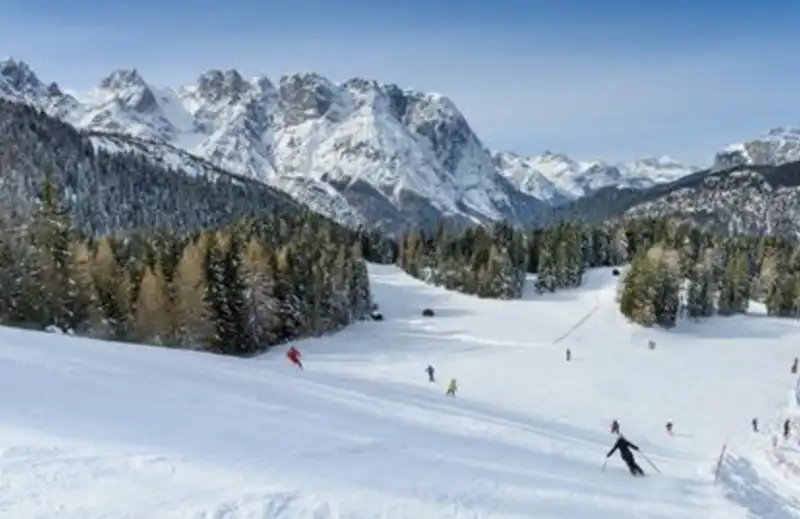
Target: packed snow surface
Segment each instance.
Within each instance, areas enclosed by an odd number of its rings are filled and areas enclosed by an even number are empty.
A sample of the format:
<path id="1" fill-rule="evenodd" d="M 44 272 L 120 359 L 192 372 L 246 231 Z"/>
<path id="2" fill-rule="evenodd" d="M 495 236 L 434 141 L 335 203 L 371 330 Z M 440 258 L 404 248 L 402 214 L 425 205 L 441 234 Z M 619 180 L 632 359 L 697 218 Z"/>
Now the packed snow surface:
<path id="1" fill-rule="evenodd" d="M 567 518 L 571 519 L 800 518 L 800 457 L 796 437 L 773 441 L 776 425 L 793 412 L 788 406 L 793 381 L 788 369 L 800 342 L 800 323 L 757 315 L 713 319 L 662 333 L 629 325 L 617 314 L 614 277 L 606 270 L 591 271 L 583 288 L 508 302 L 481 300 L 421 284 L 391 266 L 370 266 L 373 289 L 386 321 L 357 324 L 334 336 L 299 342 L 306 370 L 290 366 L 281 347 L 257 359 L 243 360 L 189 352 L 110 343 L 11 329 L 0 330 L 0 516 L 12 518 L 116 519 L 195 518 L 352 518 Z M 632 478 L 616 454 L 602 471 L 605 454 L 614 441 L 607 428 L 616 417 L 623 431 L 662 472 L 638 456 L 648 478 Z M 724 443 L 728 446 L 716 485 L 713 471 Z M 456 398 L 444 396 L 451 377 L 459 379 Z M 750 419 L 758 416 L 765 433 L 751 433 Z M 437 382 L 429 383 L 424 369 L 430 363 L 436 370 Z M 434 309 L 436 317 L 421 318 L 422 308 Z M 668 419 L 675 423 L 674 436 L 664 432 Z"/>

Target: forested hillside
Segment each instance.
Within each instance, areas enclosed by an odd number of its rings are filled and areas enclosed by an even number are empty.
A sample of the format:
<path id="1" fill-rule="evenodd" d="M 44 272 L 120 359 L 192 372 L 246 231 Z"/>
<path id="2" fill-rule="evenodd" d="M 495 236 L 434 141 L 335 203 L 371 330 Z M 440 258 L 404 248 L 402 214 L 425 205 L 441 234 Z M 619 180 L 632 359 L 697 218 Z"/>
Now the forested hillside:
<path id="1" fill-rule="evenodd" d="M 598 224 L 567 220 L 524 231 L 504 223 L 457 232 L 442 222 L 434 233 L 411 229 L 394 242 L 374 231 L 346 229 L 302 207 L 274 188 L 215 169 L 175 170 L 132 153 L 111 153 L 96 149 L 89 136 L 28 106 L 0 100 L 0 206 L 2 210 L 2 323 L 34 327 L 54 326 L 96 336 L 246 355 L 283 341 L 337 329 L 368 314 L 372 305 L 362 257 L 378 262 L 394 262 L 419 279 L 482 297 L 509 299 L 521 297 L 526 273 L 537 274 L 536 289 L 543 293 L 581 285 L 586 268 L 632 263 L 620 296 L 621 311 L 633 320 L 648 325 L 672 326 L 680 315 L 695 317 L 746 311 L 748 298 L 765 299 L 771 315 L 800 316 L 800 252 L 788 238 L 732 236 L 698 228 L 696 222 L 665 215 L 649 217 L 645 214 Z M 796 177 L 790 165 L 771 169 L 764 178 L 781 185 L 767 186 L 754 173 L 726 172 L 720 178 L 770 194 L 775 187 L 792 188 Z M 715 177 L 690 176 L 680 181 L 685 189 L 722 190 Z M 679 287 L 688 279 L 689 288 L 684 298 Z"/>
<path id="2" fill-rule="evenodd" d="M 652 242 L 651 231 L 652 222 L 644 220 L 628 222 L 625 228 L 617 224 L 592 225 L 575 222 L 564 222 L 548 228 L 519 231 L 501 223 L 491 228 L 479 227 L 455 234 L 440 226 L 436 232 L 427 234 L 417 229 L 405 234 L 399 242 L 398 264 L 410 274 L 429 282 L 467 293 L 490 298 L 513 299 L 521 296 L 526 272 L 538 274 L 535 288 L 540 292 L 552 292 L 559 289 L 579 286 L 588 267 L 619 265 L 628 260 L 631 251 L 636 251 Z"/>
<path id="3" fill-rule="evenodd" d="M 63 189 L 63 203 L 72 215 L 76 227 L 83 232 L 97 236 L 129 230 L 184 232 L 233 223 L 240 217 L 255 217 L 263 215 L 296 215 L 306 210 L 282 192 L 255 181 L 245 182 L 224 174 L 191 175 L 184 171 L 171 169 L 133 153 L 110 153 L 95 148 L 88 135 L 27 105 L 0 100 L 0 203 L 10 215 L 32 214 L 41 186 L 42 171 L 50 170 L 56 185 Z"/>
<path id="4" fill-rule="evenodd" d="M 697 319 L 714 315 L 729 315 L 747 312 L 750 300 L 764 301 L 768 315 L 795 318 L 800 317 L 800 248 L 796 242 L 778 237 L 747 237 L 725 238 L 695 231 L 663 235 L 654 246 L 635 254 L 620 289 L 620 311 L 632 320 L 644 325 L 657 325 L 668 328 L 674 326 L 678 318 L 685 317 Z"/>
<path id="5" fill-rule="evenodd" d="M 746 312 L 749 300 L 765 301 L 770 316 L 800 317 L 800 248 L 794 240 L 775 236 L 728 236 L 702 230 L 689 223 L 664 217 L 632 219 L 599 225 L 570 222 L 522 233 L 500 224 L 492 229 L 478 228 L 454 236 L 441 228 L 434 234 L 412 231 L 404 236 L 399 246 L 399 264 L 410 274 L 426 281 L 480 297 L 508 299 L 521 297 L 525 273 L 537 274 L 536 289 L 541 293 L 579 286 L 588 267 L 631 265 L 620 286 L 620 308 L 623 314 L 643 325 L 673 326 L 679 317 L 697 318 Z"/>
<path id="6" fill-rule="evenodd" d="M 231 355 L 248 355 L 289 340 L 321 334 L 336 330 L 368 315 L 372 307 L 369 282 L 361 250 L 362 237 L 310 212 L 238 220 L 227 226 L 190 233 L 161 233 L 137 232 L 96 238 L 78 233 L 51 174 L 44 176 L 37 210 L 30 216 L 17 215 L 13 222 L 6 212 L 0 226 L 0 324 L 38 329 L 55 328 L 90 337 L 195 349 Z"/>

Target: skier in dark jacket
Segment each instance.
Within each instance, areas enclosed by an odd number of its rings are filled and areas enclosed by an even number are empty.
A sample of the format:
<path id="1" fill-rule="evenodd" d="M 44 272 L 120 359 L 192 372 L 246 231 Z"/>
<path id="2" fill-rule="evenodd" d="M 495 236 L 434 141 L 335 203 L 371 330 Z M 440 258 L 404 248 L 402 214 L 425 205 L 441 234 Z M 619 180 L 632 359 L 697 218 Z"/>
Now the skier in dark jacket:
<path id="1" fill-rule="evenodd" d="M 434 374 L 434 368 L 430 365 L 428 365 L 425 371 L 427 372 L 429 378 L 429 382 L 433 382 L 435 381 Z"/>
<path id="2" fill-rule="evenodd" d="M 607 454 L 607 458 L 611 457 L 616 450 L 619 450 L 621 457 L 626 464 L 633 476 L 644 476 L 645 474 L 641 468 L 636 462 L 632 453 L 631 449 L 639 451 L 639 447 L 632 443 L 620 434 L 612 449 Z"/>

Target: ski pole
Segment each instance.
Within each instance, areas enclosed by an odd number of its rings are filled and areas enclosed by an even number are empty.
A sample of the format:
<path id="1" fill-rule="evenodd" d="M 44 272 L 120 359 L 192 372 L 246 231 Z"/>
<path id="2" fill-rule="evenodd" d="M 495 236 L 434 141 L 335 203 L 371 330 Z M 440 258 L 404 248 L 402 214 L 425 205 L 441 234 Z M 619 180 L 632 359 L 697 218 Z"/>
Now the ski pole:
<path id="1" fill-rule="evenodd" d="M 603 471 L 604 472 L 605 470 L 608 459 L 609 458 L 606 458 L 603 463 L 602 466 L 601 471 Z"/>
<path id="2" fill-rule="evenodd" d="M 650 466 L 652 466 L 654 470 L 656 470 L 660 475 L 661 473 L 661 472 L 658 468 L 643 452 L 639 451 L 642 456 L 647 462 Z"/>
<path id="3" fill-rule="evenodd" d="M 717 482 L 719 477 L 720 471 L 724 457 L 725 456 L 727 443 L 725 443 L 722 447 L 715 470 L 714 482 L 716 483 Z"/>

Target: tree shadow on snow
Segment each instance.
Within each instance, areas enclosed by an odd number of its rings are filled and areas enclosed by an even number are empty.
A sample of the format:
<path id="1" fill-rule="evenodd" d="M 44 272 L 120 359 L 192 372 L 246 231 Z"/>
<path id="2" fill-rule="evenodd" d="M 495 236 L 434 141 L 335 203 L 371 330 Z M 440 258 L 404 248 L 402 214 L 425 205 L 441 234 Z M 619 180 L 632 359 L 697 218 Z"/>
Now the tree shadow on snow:
<path id="1" fill-rule="evenodd" d="M 551 302 L 573 301 L 581 299 L 591 299 L 596 293 L 607 289 L 609 286 L 616 287 L 619 278 L 612 276 L 610 267 L 601 269 L 593 269 L 587 272 L 582 283 L 579 287 L 559 289 L 553 292 L 538 293 L 535 288 L 536 275 L 527 275 L 522 299 L 534 301 Z"/>
<path id="2" fill-rule="evenodd" d="M 586 298 L 586 292 L 579 287 L 575 288 L 560 289 L 554 292 L 550 292 L 538 293 L 534 287 L 533 283 L 526 283 L 521 299 L 524 301 L 533 301 L 545 303 L 554 303 L 572 301 L 576 301 Z"/>
<path id="3" fill-rule="evenodd" d="M 313 369 L 314 361 L 358 362 L 373 363 L 386 360 L 386 356 L 390 356 L 393 360 L 413 360 L 424 366 L 422 359 L 430 355 L 432 348 L 449 348 L 453 351 L 463 352 L 479 348 L 458 339 L 459 332 L 419 328 L 402 324 L 386 326 L 385 322 L 373 324 L 368 322 L 355 324 L 335 334 L 319 338 L 321 340 L 306 339 L 297 344 L 309 364 L 309 369 Z"/>
<path id="4" fill-rule="evenodd" d="M 421 284 L 399 285 L 393 285 L 382 283 L 378 280 L 373 280 L 373 298 L 379 306 L 379 311 L 383 314 L 386 321 L 416 319 L 432 321 L 441 318 L 455 318 L 470 315 L 471 311 L 463 307 L 463 302 L 456 300 L 467 296 L 454 292 L 446 292 L 445 289 Z M 422 311 L 427 308 L 433 310 L 435 316 L 429 317 L 422 316 Z"/>

